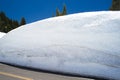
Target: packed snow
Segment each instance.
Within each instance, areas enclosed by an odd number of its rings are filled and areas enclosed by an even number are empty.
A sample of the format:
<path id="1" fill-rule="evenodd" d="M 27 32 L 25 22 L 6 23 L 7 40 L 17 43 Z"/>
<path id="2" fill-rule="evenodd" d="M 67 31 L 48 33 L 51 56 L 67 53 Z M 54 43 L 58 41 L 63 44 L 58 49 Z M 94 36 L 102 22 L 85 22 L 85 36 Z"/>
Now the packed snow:
<path id="1" fill-rule="evenodd" d="M 5 34 L 5 33 L 0 32 L 0 38 L 2 38 Z"/>
<path id="2" fill-rule="evenodd" d="M 120 11 L 101 11 L 99 12 L 90 12 L 80 13 L 64 16 L 51 18 L 42 20 L 29 24 L 20 27 L 14 30 L 13 30 L 0 39 L 0 62 L 2 62 L 29 67 L 33 68 L 46 70 L 51 71 L 66 73 L 79 75 L 90 76 L 99 77 L 103 78 L 110 79 L 120 80 Z"/>

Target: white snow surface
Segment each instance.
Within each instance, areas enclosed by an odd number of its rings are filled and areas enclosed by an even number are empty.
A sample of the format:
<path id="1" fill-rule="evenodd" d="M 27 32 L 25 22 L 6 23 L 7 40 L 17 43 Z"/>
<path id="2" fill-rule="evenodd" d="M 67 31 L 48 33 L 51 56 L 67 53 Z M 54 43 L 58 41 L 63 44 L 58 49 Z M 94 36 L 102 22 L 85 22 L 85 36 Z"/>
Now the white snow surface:
<path id="1" fill-rule="evenodd" d="M 100 11 L 98 12 L 89 12 L 73 14 L 65 16 L 51 18 L 42 20 L 29 24 L 20 27 L 16 29 L 11 31 L 3 37 L 0 40 L 0 62 L 2 62 L 19 65 L 27 67 L 35 68 L 40 69 L 52 71 L 63 72 L 71 74 L 100 77 L 110 79 L 120 80 L 120 11 Z"/>
<path id="2" fill-rule="evenodd" d="M 5 34 L 6 33 L 0 32 L 0 38 L 2 38 Z"/>

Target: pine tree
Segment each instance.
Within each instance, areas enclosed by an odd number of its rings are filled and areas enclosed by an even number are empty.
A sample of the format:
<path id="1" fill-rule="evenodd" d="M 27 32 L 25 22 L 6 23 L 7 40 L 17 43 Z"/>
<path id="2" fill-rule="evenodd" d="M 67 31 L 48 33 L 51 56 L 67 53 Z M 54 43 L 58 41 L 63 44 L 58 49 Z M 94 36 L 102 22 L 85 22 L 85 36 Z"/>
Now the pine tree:
<path id="1" fill-rule="evenodd" d="M 120 0 L 112 0 L 112 5 L 110 9 L 110 10 L 117 11 L 115 10 L 120 10 Z"/>
<path id="2" fill-rule="evenodd" d="M 56 10 L 56 16 L 60 16 L 60 12 L 58 8 Z"/>
<path id="3" fill-rule="evenodd" d="M 13 29 L 17 28 L 18 26 L 19 28 L 19 24 L 18 21 L 10 19 L 6 16 L 4 12 L 0 12 L 0 32 L 5 32 L 6 33 L 12 30 Z M 24 18 L 21 19 L 21 23 L 22 25 L 26 24 L 26 22 Z"/>
<path id="4" fill-rule="evenodd" d="M 4 12 L 0 12 L 0 14 L 1 20 L 5 20 L 6 18 L 6 16 Z"/>
<path id="5" fill-rule="evenodd" d="M 0 18 L 0 32 L 3 32 L 3 23 L 4 23 L 1 18 L 1 15 Z"/>
<path id="6" fill-rule="evenodd" d="M 66 4 L 65 6 L 64 4 L 63 9 L 62 15 L 66 15 L 67 13 Z"/>
<path id="7" fill-rule="evenodd" d="M 6 21 L 5 23 L 6 17 L 6 16 L 4 12 L 0 12 L 0 31 L 3 32 L 5 31 Z"/>
<path id="8" fill-rule="evenodd" d="M 27 24 L 26 23 L 26 21 L 24 17 L 21 18 L 20 26 L 23 25 Z"/>
<path id="9" fill-rule="evenodd" d="M 64 3 L 63 10 L 61 13 L 57 7 L 56 11 L 56 16 L 60 16 L 67 15 L 67 11 L 66 6 Z"/>
<path id="10" fill-rule="evenodd" d="M 13 29 L 17 28 L 19 25 L 18 21 L 14 20 L 12 22 Z"/>

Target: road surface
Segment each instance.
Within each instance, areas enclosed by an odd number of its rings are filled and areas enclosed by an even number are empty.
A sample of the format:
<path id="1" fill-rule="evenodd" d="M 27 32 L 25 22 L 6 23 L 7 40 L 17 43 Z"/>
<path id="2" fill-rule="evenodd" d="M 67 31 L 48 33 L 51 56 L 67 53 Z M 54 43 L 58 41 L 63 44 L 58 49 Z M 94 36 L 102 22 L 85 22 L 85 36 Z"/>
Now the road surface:
<path id="1" fill-rule="evenodd" d="M 21 68 L 13 66 L 0 63 L 0 80 L 95 80 L 93 79 L 86 78 L 76 77 L 63 75 L 51 73 L 49 73 L 41 71 L 31 70 L 23 68 Z"/>

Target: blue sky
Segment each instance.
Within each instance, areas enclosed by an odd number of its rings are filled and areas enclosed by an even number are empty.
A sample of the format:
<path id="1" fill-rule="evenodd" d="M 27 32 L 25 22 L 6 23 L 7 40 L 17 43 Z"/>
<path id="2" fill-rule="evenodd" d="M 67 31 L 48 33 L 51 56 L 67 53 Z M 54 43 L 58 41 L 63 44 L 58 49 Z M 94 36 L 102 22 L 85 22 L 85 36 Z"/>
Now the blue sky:
<path id="1" fill-rule="evenodd" d="M 101 11 L 108 10 L 111 4 L 112 0 L 0 0 L 0 11 L 6 12 L 4 13 L 10 18 L 15 20 L 19 20 L 20 22 L 21 17 L 25 17 L 25 18 L 27 22 L 28 23 L 29 23 L 39 20 L 47 18 L 52 17 L 52 14 L 55 14 L 56 10 L 56 8 L 59 8 L 61 12 L 62 11 L 63 5 L 64 4 L 66 4 L 68 14 L 83 12 L 94 11 Z"/>

